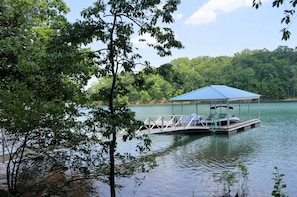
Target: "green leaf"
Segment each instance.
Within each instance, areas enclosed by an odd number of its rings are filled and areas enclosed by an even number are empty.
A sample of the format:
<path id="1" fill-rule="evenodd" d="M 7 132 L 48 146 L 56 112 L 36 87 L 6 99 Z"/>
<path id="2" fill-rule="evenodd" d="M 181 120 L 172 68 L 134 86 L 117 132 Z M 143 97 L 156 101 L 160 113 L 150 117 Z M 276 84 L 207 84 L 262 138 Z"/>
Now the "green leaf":
<path id="1" fill-rule="evenodd" d="M 274 8 L 275 7 L 278 7 L 284 3 L 284 0 L 274 0 L 272 4 Z"/>
<path id="2" fill-rule="evenodd" d="M 288 40 L 290 38 L 291 32 L 286 28 L 284 28 L 280 31 L 283 33 L 282 40 Z"/>

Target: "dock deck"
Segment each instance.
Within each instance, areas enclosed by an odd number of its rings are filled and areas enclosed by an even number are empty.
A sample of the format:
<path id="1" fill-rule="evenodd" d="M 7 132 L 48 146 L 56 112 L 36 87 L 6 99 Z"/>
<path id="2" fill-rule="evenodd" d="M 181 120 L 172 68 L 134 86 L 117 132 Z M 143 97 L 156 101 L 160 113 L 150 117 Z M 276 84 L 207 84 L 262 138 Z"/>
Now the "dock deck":
<path id="1" fill-rule="evenodd" d="M 242 131 L 248 130 L 259 126 L 261 121 L 258 119 L 252 119 L 243 121 L 233 124 L 232 124 L 228 126 L 223 126 L 219 127 L 216 129 L 216 133 L 221 134 L 219 133 L 227 134 L 231 134 L 236 133 Z"/>
<path id="2" fill-rule="evenodd" d="M 145 126 L 139 129 L 136 133 L 141 135 L 142 134 L 149 134 L 174 133 L 201 134 L 215 133 L 218 134 L 231 134 L 250 129 L 259 126 L 261 121 L 258 119 L 251 119 L 242 121 L 228 125 L 207 125 L 202 123 L 198 120 L 194 118 L 190 120 L 184 121 L 183 117 L 180 117 L 178 121 L 174 121 L 177 120 L 173 118 L 169 120 L 165 120 L 162 116 L 154 121 L 151 119 L 144 120 Z"/>

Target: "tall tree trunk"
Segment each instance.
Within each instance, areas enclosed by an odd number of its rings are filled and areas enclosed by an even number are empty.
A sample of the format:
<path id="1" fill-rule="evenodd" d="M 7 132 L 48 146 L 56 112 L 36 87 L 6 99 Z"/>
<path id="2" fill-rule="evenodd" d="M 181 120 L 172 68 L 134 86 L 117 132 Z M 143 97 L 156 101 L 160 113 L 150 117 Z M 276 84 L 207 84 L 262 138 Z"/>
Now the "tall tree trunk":
<path id="1" fill-rule="evenodd" d="M 115 160 L 114 155 L 116 140 L 116 134 L 114 133 L 112 137 L 111 143 L 110 146 L 110 173 L 109 177 L 110 181 L 110 196 L 112 197 L 116 197 L 115 188 Z"/>

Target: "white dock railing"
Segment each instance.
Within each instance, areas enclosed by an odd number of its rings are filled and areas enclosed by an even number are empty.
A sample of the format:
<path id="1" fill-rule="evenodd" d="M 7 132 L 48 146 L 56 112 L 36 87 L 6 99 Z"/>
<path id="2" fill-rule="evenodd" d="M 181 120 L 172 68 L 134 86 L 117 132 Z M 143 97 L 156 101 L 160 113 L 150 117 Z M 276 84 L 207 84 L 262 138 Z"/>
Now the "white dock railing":
<path id="1" fill-rule="evenodd" d="M 194 115 L 168 115 L 152 117 L 146 118 L 143 122 L 145 123 L 135 132 L 137 133 L 141 131 L 142 130 L 147 130 L 149 131 L 154 129 L 155 130 L 157 129 L 161 131 L 171 130 L 175 128 L 182 128 L 187 129 L 187 128 L 200 126 L 201 127 L 206 127 L 206 126 L 202 121 L 201 122 L 202 118 L 200 115 L 192 114 Z"/>

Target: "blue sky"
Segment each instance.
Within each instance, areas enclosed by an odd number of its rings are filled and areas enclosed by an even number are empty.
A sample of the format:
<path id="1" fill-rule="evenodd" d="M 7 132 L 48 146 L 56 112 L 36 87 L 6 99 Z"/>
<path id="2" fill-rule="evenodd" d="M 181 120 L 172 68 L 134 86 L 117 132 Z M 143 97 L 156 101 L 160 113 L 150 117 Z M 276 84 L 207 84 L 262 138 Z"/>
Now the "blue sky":
<path id="1" fill-rule="evenodd" d="M 182 57 L 194 58 L 201 56 L 209 56 L 213 57 L 226 55 L 231 56 L 238 52 L 240 52 L 244 49 L 264 49 L 273 50 L 282 44 L 291 48 L 296 48 L 295 42 L 297 34 L 294 30 L 296 23 L 289 27 L 292 33 L 290 41 L 281 41 L 282 35 L 280 31 L 283 27 L 280 23 L 283 13 L 283 7 L 279 8 L 272 8 L 272 0 L 262 0 L 263 4 L 258 10 L 252 7 L 252 0 L 182 0 L 175 15 L 175 23 L 171 25 L 178 40 L 182 42 L 185 48 L 181 50 L 173 50 L 172 56 L 168 57 L 158 57 L 152 49 L 146 48 L 135 43 L 140 49 L 139 53 L 143 56 L 143 59 L 151 62 L 151 65 L 157 67 L 174 59 Z M 67 16 L 69 20 L 73 22 L 80 17 L 80 12 L 85 8 L 92 5 L 95 0 L 85 0 L 81 1 L 69 0 L 65 0 L 71 11 Z M 137 40 L 136 36 L 131 40 Z"/>

